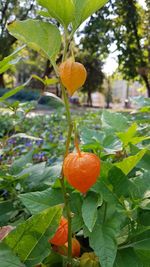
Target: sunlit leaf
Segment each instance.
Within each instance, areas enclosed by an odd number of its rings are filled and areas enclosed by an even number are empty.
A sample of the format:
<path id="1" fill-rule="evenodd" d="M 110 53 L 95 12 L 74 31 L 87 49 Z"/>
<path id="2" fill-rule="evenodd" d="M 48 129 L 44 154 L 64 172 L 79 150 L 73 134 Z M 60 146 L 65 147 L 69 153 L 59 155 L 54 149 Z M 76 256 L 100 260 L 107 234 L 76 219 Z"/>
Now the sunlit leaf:
<path id="1" fill-rule="evenodd" d="M 56 207 L 49 208 L 38 214 L 28 219 L 28 220 L 21 224 L 6 237 L 5 242 L 12 250 L 13 252 L 17 254 L 22 262 L 26 264 L 27 267 L 30 267 L 35 265 L 42 261 L 49 254 L 50 250 L 50 244 L 48 243 L 48 239 L 50 239 L 54 234 L 59 224 L 62 211 L 61 207 L 59 206 L 54 206 Z"/>
<path id="2" fill-rule="evenodd" d="M 95 12 L 108 2 L 108 0 L 81 0 L 73 0 L 73 1 L 75 5 L 75 18 L 73 23 L 74 29 L 78 28 L 79 25 Z"/>
<path id="3" fill-rule="evenodd" d="M 45 22 L 36 20 L 34 20 L 28 19 L 30 20 L 20 21 L 15 21 L 8 25 L 8 29 L 11 35 L 15 37 L 19 40 L 25 43 L 30 46 L 34 49 L 38 51 L 42 51 L 45 55 L 47 57 L 52 60 L 54 60 L 60 49 L 61 42 L 61 38 L 60 33 L 58 29 L 55 25 Z"/>
<path id="4" fill-rule="evenodd" d="M 142 158 L 146 152 L 148 150 L 144 149 L 142 150 L 138 153 L 136 155 L 125 158 L 123 161 L 116 163 L 114 165 L 121 169 L 126 175 L 135 167 Z"/>
<path id="5" fill-rule="evenodd" d="M 13 65 L 17 63 L 21 58 L 22 57 L 16 57 L 20 51 L 24 48 L 25 48 L 25 45 L 22 45 L 24 46 L 18 48 L 10 55 L 6 57 L 1 61 L 0 62 L 0 74 L 6 71 Z"/>
<path id="6" fill-rule="evenodd" d="M 73 17 L 74 19 L 75 9 L 74 4 L 72 0 L 59 0 L 55 1 L 51 0 L 38 0 L 38 3 L 42 6 L 47 9 L 51 17 L 55 18 L 57 20 L 63 25 L 65 25 L 66 28 L 71 21 L 72 23 Z"/>
<path id="7" fill-rule="evenodd" d="M 12 97 L 14 95 L 19 92 L 30 83 L 31 79 L 30 77 L 25 83 L 11 90 L 10 90 L 7 92 L 1 97 L 0 98 L 0 102 L 1 102 L 7 99 L 8 98 Z"/>

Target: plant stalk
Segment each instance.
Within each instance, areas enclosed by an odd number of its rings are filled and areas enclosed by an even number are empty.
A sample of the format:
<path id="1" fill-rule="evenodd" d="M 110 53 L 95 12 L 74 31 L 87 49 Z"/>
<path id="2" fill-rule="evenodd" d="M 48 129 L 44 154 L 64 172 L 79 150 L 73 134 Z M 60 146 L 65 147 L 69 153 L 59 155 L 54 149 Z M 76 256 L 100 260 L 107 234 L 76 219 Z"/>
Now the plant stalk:
<path id="1" fill-rule="evenodd" d="M 76 126 L 76 123 L 74 123 L 74 134 L 75 132 L 74 142 L 77 152 L 79 156 L 80 158 L 81 156 L 81 152 L 79 146 L 78 134 Z"/>
<path id="2" fill-rule="evenodd" d="M 66 190 L 64 178 L 63 167 L 62 165 L 61 176 L 60 180 L 63 194 L 65 206 L 67 214 L 68 224 L 68 258 L 66 267 L 71 267 L 72 265 L 72 230 L 71 225 L 72 219 L 72 215 L 70 207 L 70 197 Z M 69 151 L 69 147 L 70 145 L 73 126 L 70 109 L 69 103 L 65 88 L 61 82 L 60 80 L 60 84 L 62 92 L 64 102 L 65 106 L 67 119 L 68 125 L 68 134 L 66 142 L 66 147 L 64 157 L 64 160 L 67 155 L 68 155 Z M 68 33 L 66 29 L 64 29 L 64 51 L 62 59 L 63 62 L 66 59 L 68 47 L 69 46 Z M 59 73 L 58 68 L 55 62 L 52 62 L 54 68 L 55 74 L 56 72 L 57 77 L 59 77 Z"/>
<path id="3" fill-rule="evenodd" d="M 63 191 L 65 205 L 67 214 L 68 222 L 68 262 L 67 267 L 71 267 L 72 265 L 72 228 L 71 230 L 72 216 L 70 206 L 70 197 L 68 193 L 66 191 L 64 180 L 63 168 L 62 167 L 61 178 L 61 183 Z M 72 122 L 70 110 L 69 103 L 64 86 L 61 83 L 61 87 L 64 100 L 67 116 L 68 126 L 69 126 L 67 139 L 66 144 L 66 146 L 64 158 L 68 155 L 69 151 L 69 147 L 70 145 L 72 132 L 73 128 L 73 124 Z"/>
<path id="4" fill-rule="evenodd" d="M 66 190 L 64 176 L 63 170 L 63 166 L 62 165 L 61 176 L 60 180 L 63 194 L 66 211 L 67 215 L 68 223 L 68 257 L 66 267 L 72 267 L 72 229 L 71 225 L 72 221 L 72 215 L 70 207 L 70 196 L 67 192 Z M 64 102 L 65 106 L 67 119 L 68 125 L 68 134 L 66 142 L 66 147 L 65 151 L 64 158 L 65 159 L 69 152 L 69 147 L 70 145 L 73 128 L 73 126 L 70 109 L 69 103 L 65 88 L 61 82 L 60 80 L 60 84 L 62 92 Z M 63 61 L 66 59 L 69 43 L 67 30 L 65 29 L 64 33 L 65 35 L 64 51 L 62 61 Z M 55 62 L 53 62 L 53 66 L 57 76 L 59 77 L 59 73 L 58 68 Z"/>

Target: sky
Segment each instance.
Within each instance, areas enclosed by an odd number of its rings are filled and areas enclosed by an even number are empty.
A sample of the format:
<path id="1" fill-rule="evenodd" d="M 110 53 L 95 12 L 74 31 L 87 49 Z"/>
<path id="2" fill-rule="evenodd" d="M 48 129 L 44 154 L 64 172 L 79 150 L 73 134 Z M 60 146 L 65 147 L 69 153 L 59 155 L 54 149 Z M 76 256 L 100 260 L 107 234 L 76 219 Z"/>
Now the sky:
<path id="1" fill-rule="evenodd" d="M 117 59 L 117 54 L 115 51 L 114 53 L 110 53 L 110 54 L 107 59 L 104 65 L 103 70 L 105 74 L 106 72 L 106 75 L 112 75 L 115 70 L 116 70 L 118 66 Z M 145 0 L 139 0 L 139 2 L 144 8 L 146 7 Z M 111 50 L 114 51 L 115 49 L 114 45 L 112 45 Z"/>

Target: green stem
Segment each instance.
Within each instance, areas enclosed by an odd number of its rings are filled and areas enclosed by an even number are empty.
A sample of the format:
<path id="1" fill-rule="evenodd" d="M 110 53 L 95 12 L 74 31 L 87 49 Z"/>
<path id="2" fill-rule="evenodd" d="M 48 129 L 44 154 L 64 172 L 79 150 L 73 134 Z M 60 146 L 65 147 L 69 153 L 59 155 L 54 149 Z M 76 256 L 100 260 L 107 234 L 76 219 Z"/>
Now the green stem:
<path id="1" fill-rule="evenodd" d="M 73 125 L 71 123 L 69 126 L 68 135 L 66 143 L 66 147 L 64 159 L 69 153 L 69 148 L 72 134 L 73 129 Z"/>
<path id="2" fill-rule="evenodd" d="M 63 193 L 65 206 L 67 215 L 68 223 L 68 260 L 67 267 L 71 267 L 72 265 L 72 226 L 71 228 L 72 220 L 72 215 L 70 207 L 70 196 L 66 191 L 66 189 L 64 181 L 64 177 L 63 172 L 60 180 L 62 189 L 62 191 Z"/>
<path id="3" fill-rule="evenodd" d="M 71 116 L 69 103 L 65 88 L 64 87 L 61 82 L 60 82 L 62 93 L 65 106 L 67 115 L 68 124 L 69 126 L 73 123 L 72 122 Z"/>
<path id="4" fill-rule="evenodd" d="M 70 196 L 67 192 L 66 190 L 64 176 L 63 169 L 63 165 L 62 167 L 61 176 L 60 180 L 63 194 L 66 211 L 67 215 L 68 223 L 68 257 L 66 267 L 71 267 L 72 265 L 72 225 L 71 227 L 72 221 L 72 215 L 70 207 Z M 66 113 L 68 125 L 68 134 L 66 142 L 66 147 L 64 157 L 64 160 L 67 155 L 68 155 L 69 151 L 69 147 L 70 145 L 73 127 L 73 126 L 70 109 L 68 98 L 66 92 L 66 91 L 63 85 L 60 80 L 60 84 L 62 92 L 64 102 L 66 110 Z M 64 51 L 62 61 L 63 61 L 66 59 L 69 43 L 67 30 L 65 28 L 65 40 Z M 58 68 L 55 62 L 52 62 L 54 69 L 56 73 L 57 77 L 59 77 L 59 73 Z"/>
<path id="5" fill-rule="evenodd" d="M 71 225 L 72 221 L 72 215 L 70 207 L 70 197 L 66 190 L 64 178 L 63 168 L 62 166 L 61 176 L 60 180 L 63 194 L 66 211 L 67 215 L 68 223 L 68 256 L 67 263 L 66 267 L 71 267 L 72 265 L 72 229 Z M 70 109 L 68 98 L 66 92 L 66 91 L 63 85 L 60 80 L 60 84 L 62 92 L 64 102 L 66 110 L 68 126 L 68 134 L 66 142 L 66 147 L 64 157 L 64 160 L 67 155 L 68 155 L 69 151 L 69 147 L 70 145 L 73 126 Z M 65 40 L 64 51 L 62 61 L 63 61 L 66 59 L 68 47 L 69 46 L 68 35 L 66 28 L 65 30 Z M 54 68 L 55 74 L 56 72 L 57 77 L 59 77 L 59 73 L 58 68 L 56 64 L 57 63 L 53 61 L 52 64 Z"/>
<path id="6" fill-rule="evenodd" d="M 64 28 L 64 51 L 62 59 L 62 62 L 66 60 L 67 53 L 69 44 L 68 38 L 68 34 L 67 29 Z"/>
<path id="7" fill-rule="evenodd" d="M 71 226 L 72 220 L 71 216 L 70 201 L 70 197 L 68 193 L 67 194 L 64 181 L 64 177 L 63 170 L 62 168 L 61 186 L 62 185 L 63 192 L 65 205 L 67 214 L 68 222 L 68 262 L 67 267 L 71 267 L 72 265 L 72 231 Z M 64 100 L 67 116 L 68 126 L 69 126 L 67 139 L 66 144 L 65 154 L 64 158 L 68 155 L 69 151 L 69 147 L 70 145 L 72 132 L 73 128 L 73 124 L 72 122 L 70 110 L 69 103 L 64 86 L 61 83 L 61 87 Z"/>
<path id="8" fill-rule="evenodd" d="M 81 152 L 79 146 L 78 134 L 76 126 L 76 123 L 74 123 L 74 134 L 75 132 L 74 142 L 77 152 L 79 156 L 80 158 L 81 156 Z"/>

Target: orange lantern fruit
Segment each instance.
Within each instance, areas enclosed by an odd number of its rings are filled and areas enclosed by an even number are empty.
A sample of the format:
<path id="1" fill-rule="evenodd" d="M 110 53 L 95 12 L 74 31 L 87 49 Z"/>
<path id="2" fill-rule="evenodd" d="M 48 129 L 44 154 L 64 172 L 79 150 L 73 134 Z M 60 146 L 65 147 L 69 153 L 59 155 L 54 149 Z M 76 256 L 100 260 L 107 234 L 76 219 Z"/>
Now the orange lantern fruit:
<path id="1" fill-rule="evenodd" d="M 80 154 L 78 153 L 71 153 L 66 157 L 64 161 L 63 168 L 64 175 L 66 179 L 70 185 L 78 190 L 83 193 L 87 192 L 89 188 L 91 188 L 93 184 L 95 184 L 100 174 L 100 160 L 95 154 L 91 153 L 81 152 Z"/>
<path id="2" fill-rule="evenodd" d="M 59 226 L 55 234 L 52 239 L 49 240 L 49 244 L 50 243 L 57 246 L 61 246 L 65 244 L 67 242 L 68 238 L 68 223 L 67 219 L 66 219 L 63 217 L 61 217 L 60 225 Z"/>
<path id="3" fill-rule="evenodd" d="M 85 82 L 87 77 L 87 73 L 85 68 L 82 64 L 78 62 L 74 62 L 72 59 L 68 59 L 59 66 L 59 72 L 61 81 L 64 86 L 67 90 L 70 96 L 72 96 L 76 90 L 77 91 L 80 87 L 82 87 Z"/>
<path id="4" fill-rule="evenodd" d="M 73 258 L 81 256 L 80 255 L 80 245 L 79 241 L 75 238 L 72 238 L 72 256 Z M 62 246 L 55 246 L 54 245 L 53 250 L 62 255 L 67 256 L 68 252 L 68 242 L 67 242 Z"/>

